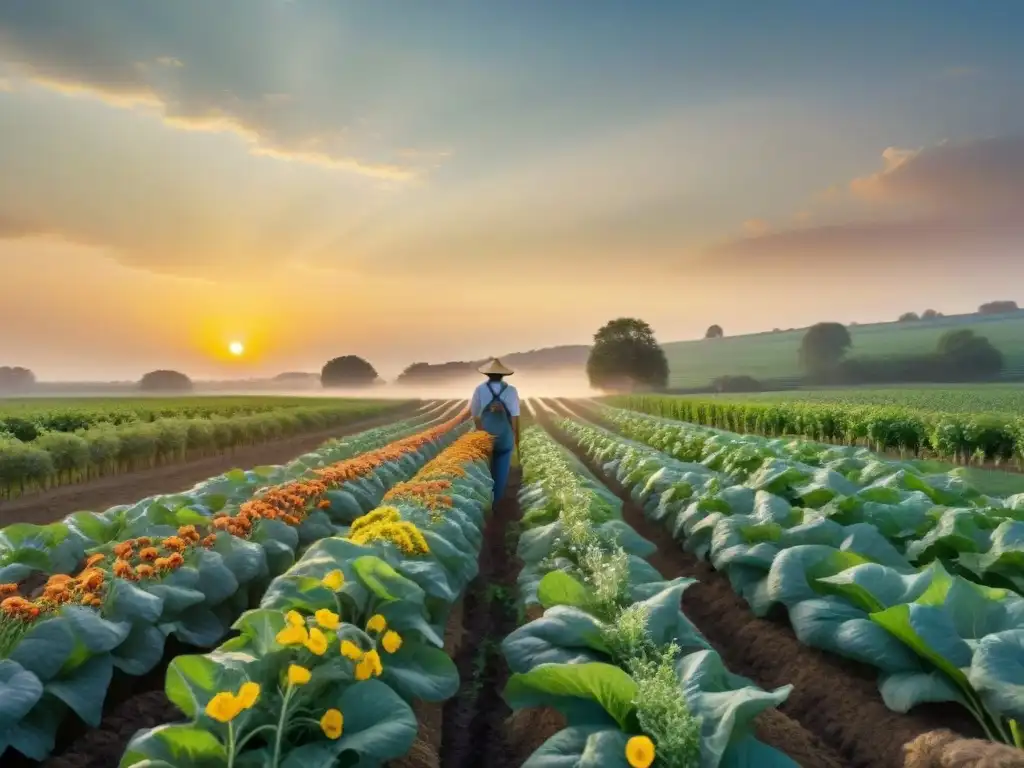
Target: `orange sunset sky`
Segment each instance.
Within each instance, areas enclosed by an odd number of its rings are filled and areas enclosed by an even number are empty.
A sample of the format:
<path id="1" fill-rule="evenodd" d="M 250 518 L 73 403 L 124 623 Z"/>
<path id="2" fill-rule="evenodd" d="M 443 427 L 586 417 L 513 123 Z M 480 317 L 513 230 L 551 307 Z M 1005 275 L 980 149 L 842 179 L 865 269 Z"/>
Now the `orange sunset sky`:
<path id="1" fill-rule="evenodd" d="M 731 334 L 833 320 L 869 322 L 931 307 L 952 315 L 993 299 L 1019 299 L 1024 278 L 1024 49 L 1018 45 L 1024 5 L 1008 1 L 871 3 L 590 1 L 455 2 L 58 0 L 0 3 L 0 364 L 30 366 L 41 379 L 134 378 L 155 367 L 175 367 L 196 378 L 272 375 L 287 370 L 316 370 L 331 356 L 360 353 L 390 377 L 412 362 L 470 358 L 566 343 L 583 343 L 610 317 L 633 314 L 651 322 L 662 341 L 698 337 L 713 322 Z M 233 339 L 247 346 L 240 358 L 227 354 Z"/>

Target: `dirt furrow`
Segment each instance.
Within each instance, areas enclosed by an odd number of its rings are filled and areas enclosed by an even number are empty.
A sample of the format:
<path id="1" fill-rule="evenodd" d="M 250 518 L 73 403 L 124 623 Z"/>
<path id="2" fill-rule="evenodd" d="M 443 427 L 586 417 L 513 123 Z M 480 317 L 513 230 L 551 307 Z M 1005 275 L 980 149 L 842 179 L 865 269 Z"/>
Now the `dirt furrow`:
<path id="1" fill-rule="evenodd" d="M 470 586 L 464 599 L 466 639 L 455 659 L 461 682 L 459 693 L 445 704 L 440 765 L 444 768 L 467 768 L 471 766 L 486 766 L 496 768 L 517 768 L 522 764 L 507 736 L 506 720 L 511 713 L 501 696 L 508 677 L 508 670 L 500 646 L 502 639 L 517 627 L 516 580 L 520 566 L 515 554 L 520 509 L 517 498 L 521 477 L 520 470 L 513 468 L 504 498 L 497 503 L 486 526 L 478 576 Z"/>
<path id="2" fill-rule="evenodd" d="M 853 768 L 906 768 L 904 746 L 923 734 L 945 728 L 971 737 L 980 735 L 974 723 L 960 709 L 950 706 L 921 707 L 919 712 L 903 715 L 886 708 L 877 689 L 875 670 L 801 645 L 793 634 L 784 612 L 766 619 L 756 618 L 742 599 L 732 589 L 726 576 L 713 570 L 710 565 L 683 551 L 666 529 L 649 522 L 625 490 L 584 454 L 579 445 L 555 426 L 549 416 L 542 416 L 554 436 L 570 449 L 624 501 L 623 517 L 637 532 L 657 545 L 658 552 L 648 560 L 667 577 L 686 576 L 699 580 L 683 596 L 683 611 L 719 652 L 730 671 L 748 677 L 767 690 L 791 683 L 795 688 L 776 715 L 762 716 L 758 724 L 760 738 L 791 755 L 801 766 L 849 766 Z M 556 402 L 549 403 L 561 413 L 572 416 Z"/>

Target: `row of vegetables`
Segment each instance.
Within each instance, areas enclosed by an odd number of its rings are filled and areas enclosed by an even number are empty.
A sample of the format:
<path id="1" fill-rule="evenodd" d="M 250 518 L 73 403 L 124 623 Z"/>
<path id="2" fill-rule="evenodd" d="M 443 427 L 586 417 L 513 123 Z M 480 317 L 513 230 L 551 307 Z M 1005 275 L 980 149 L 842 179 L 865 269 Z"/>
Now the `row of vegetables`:
<path id="1" fill-rule="evenodd" d="M 240 633 L 209 654 L 177 656 L 168 668 L 165 692 L 190 721 L 139 732 L 129 745 L 120 766 L 171 766 L 186 768 L 221 766 L 286 767 L 348 765 L 377 766 L 408 753 L 419 729 L 411 704 L 415 701 L 440 702 L 454 695 L 460 685 L 457 669 L 443 649 L 443 634 L 450 610 L 476 574 L 492 483 L 488 467 L 492 437 L 476 430 L 461 436 L 407 482 L 397 484 L 383 496 L 383 504 L 308 548 L 303 556 L 270 584 L 257 608 L 244 612 L 232 627 Z"/>
<path id="2" fill-rule="evenodd" d="M 726 768 L 755 765 L 765 768 L 795 768 L 796 762 L 752 737 L 753 719 L 761 712 L 784 702 L 792 686 L 767 692 L 725 669 L 722 660 L 681 611 L 681 595 L 694 580 L 681 577 L 668 582 L 645 560 L 656 548 L 621 520 L 621 502 L 571 455 L 536 426 L 525 430 L 522 446 L 524 482 L 519 499 L 524 513 L 517 553 L 524 566 L 519 578 L 519 596 L 529 616 L 544 612 L 509 635 L 501 645 L 512 674 L 503 695 L 513 710 L 547 706 L 561 713 L 566 726 L 541 745 L 525 763 L 523 768 L 598 767 Z"/>
<path id="3" fill-rule="evenodd" d="M 379 414 L 407 404 L 402 402 L 378 400 L 343 400 L 224 416 L 214 413 L 190 417 L 163 417 L 150 421 L 131 421 L 119 424 L 102 423 L 68 430 L 43 430 L 30 421 L 15 415 L 0 418 L 0 497 L 14 497 L 29 491 L 76 483 L 82 481 L 230 451 L 238 447 L 268 442 L 290 436 L 322 430 Z"/>
<path id="4" fill-rule="evenodd" d="M 895 406 L 866 405 L 843 402 L 792 401 L 731 401 L 727 399 L 647 395 L 610 397 L 607 401 L 611 405 L 696 424 L 738 432 L 771 436 L 798 435 L 812 439 L 847 444 L 866 444 L 878 450 L 905 451 L 915 454 L 926 452 L 952 461 L 1024 461 L 1024 420 L 1009 414 L 954 413 Z"/>
<path id="5" fill-rule="evenodd" d="M 238 618 L 264 593 L 270 581 L 293 565 L 297 554 L 310 543 L 338 533 L 374 508 L 469 428 L 464 413 L 440 422 L 433 413 L 387 429 L 375 430 L 307 455 L 286 466 L 228 473 L 182 494 L 155 497 L 100 513 L 82 512 L 50 526 L 9 525 L 0 534 L 0 751 L 10 748 L 39 761 L 53 751 L 57 729 L 71 714 L 96 727 L 115 670 L 134 676 L 146 674 L 160 662 L 168 636 L 198 647 L 211 647 L 225 637 Z"/>
<path id="6" fill-rule="evenodd" d="M 1020 561 L 1022 504 L 1019 498 L 1000 500 L 979 496 L 954 476 L 925 476 L 897 462 L 885 462 L 864 450 L 737 435 L 603 406 L 599 414 L 617 429 L 616 433 L 579 419 L 563 419 L 559 425 L 630 492 L 649 518 L 668 528 L 685 549 L 710 561 L 761 616 L 777 604 L 785 605 L 796 636 L 804 643 L 878 668 L 881 694 L 888 707 L 900 713 L 925 702 L 955 702 L 967 708 L 992 740 L 1024 747 L 1016 722 L 1024 715 L 1024 600 L 1013 590 L 1022 584 L 1012 570 Z"/>

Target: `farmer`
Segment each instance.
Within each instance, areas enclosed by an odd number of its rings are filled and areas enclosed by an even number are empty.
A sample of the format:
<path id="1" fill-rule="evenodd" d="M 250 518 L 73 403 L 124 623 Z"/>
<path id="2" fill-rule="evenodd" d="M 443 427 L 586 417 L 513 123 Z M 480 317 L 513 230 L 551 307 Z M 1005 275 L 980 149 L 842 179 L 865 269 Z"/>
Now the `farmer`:
<path id="1" fill-rule="evenodd" d="M 470 404 L 471 413 L 477 429 L 486 431 L 495 436 L 491 467 L 494 486 L 493 492 L 495 503 L 503 497 L 510 470 L 513 447 L 518 453 L 520 440 L 520 410 L 518 393 L 515 388 L 504 381 L 504 377 L 515 373 L 496 358 L 477 370 L 488 378 L 474 390 Z"/>

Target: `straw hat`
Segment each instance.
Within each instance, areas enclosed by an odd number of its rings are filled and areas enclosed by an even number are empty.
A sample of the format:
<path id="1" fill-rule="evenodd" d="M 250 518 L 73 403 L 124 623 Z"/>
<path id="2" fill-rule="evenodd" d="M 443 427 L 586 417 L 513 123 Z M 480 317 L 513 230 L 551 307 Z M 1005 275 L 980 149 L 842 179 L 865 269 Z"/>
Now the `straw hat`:
<path id="1" fill-rule="evenodd" d="M 515 372 L 504 365 L 503 365 L 498 358 L 494 358 L 488 363 L 478 368 L 479 372 L 485 375 L 502 375 L 504 376 L 511 375 Z"/>

